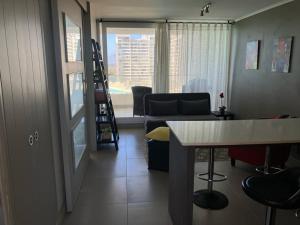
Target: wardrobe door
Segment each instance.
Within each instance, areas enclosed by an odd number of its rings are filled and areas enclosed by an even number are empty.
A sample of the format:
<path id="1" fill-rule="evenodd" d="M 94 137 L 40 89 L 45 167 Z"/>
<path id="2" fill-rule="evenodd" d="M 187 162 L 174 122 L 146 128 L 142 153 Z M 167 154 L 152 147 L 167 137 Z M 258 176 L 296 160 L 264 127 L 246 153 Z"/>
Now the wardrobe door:
<path id="1" fill-rule="evenodd" d="M 14 207 L 14 216 L 17 224 L 33 224 L 33 219 L 27 215 L 34 215 L 34 207 L 30 207 L 33 201 L 34 191 L 32 187 L 34 180 L 32 174 L 33 168 L 32 161 L 34 152 L 33 149 L 33 141 L 31 146 L 28 141 L 32 128 L 30 121 L 29 110 L 30 106 L 27 105 L 26 101 L 28 97 L 26 76 L 29 72 L 31 63 L 25 63 L 21 60 L 28 59 L 22 57 L 21 53 L 17 47 L 22 44 L 17 41 L 17 35 L 21 34 L 16 32 L 17 21 L 15 15 L 14 1 L 5 0 L 1 2 L 0 21 L 1 25 L 0 29 L 1 35 L 1 56 L 0 60 L 1 66 L 1 76 L 3 91 L 3 96 L 6 126 L 7 130 L 8 146 L 10 162 L 10 180 L 12 183 Z M 25 65 L 26 69 L 24 70 Z"/>
<path id="2" fill-rule="evenodd" d="M 45 52 L 43 35 L 50 35 L 48 34 L 43 34 L 41 18 L 44 13 L 40 11 L 39 4 L 40 0 L 26 0 L 29 4 L 27 8 L 29 21 L 33 21 L 29 24 L 30 44 L 32 51 L 32 61 L 36 63 L 33 69 L 33 79 L 28 81 L 32 84 L 35 90 L 35 103 L 34 122 L 33 133 L 35 141 L 35 153 L 33 156 L 34 163 L 33 168 L 34 179 L 38 181 L 35 187 L 36 199 L 36 210 L 37 220 L 35 224 L 51 225 L 55 224 L 57 208 L 56 199 L 55 170 L 54 166 L 50 120 L 48 100 L 47 97 L 46 72 Z"/>
<path id="3" fill-rule="evenodd" d="M 35 225 L 53 225 L 56 221 L 56 199 L 54 173 L 53 158 L 51 142 L 46 85 L 45 80 L 45 68 L 43 43 L 40 19 L 39 0 L 0 0 L 0 65 L 4 107 L 5 121 L 8 143 L 10 179 L 12 188 L 13 197 L 13 212 L 16 225 L 22 225 L 26 224 Z"/>

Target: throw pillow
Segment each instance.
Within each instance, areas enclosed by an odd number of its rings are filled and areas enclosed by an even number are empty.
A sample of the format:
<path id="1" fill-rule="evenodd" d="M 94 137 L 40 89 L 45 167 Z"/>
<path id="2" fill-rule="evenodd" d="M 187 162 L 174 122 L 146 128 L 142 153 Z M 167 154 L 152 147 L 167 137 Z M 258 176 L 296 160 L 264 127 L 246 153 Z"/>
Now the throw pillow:
<path id="1" fill-rule="evenodd" d="M 149 103 L 149 115 L 154 116 L 162 116 L 173 115 L 177 115 L 178 113 L 178 105 L 177 100 L 165 101 L 158 101 L 150 100 Z"/>
<path id="2" fill-rule="evenodd" d="M 169 141 L 170 132 L 169 127 L 158 127 L 147 134 L 144 136 L 148 139 L 150 139 L 158 141 Z"/>
<path id="3" fill-rule="evenodd" d="M 206 99 L 202 100 L 181 100 L 181 106 L 180 104 L 181 112 L 184 115 L 206 115 L 210 114 L 209 101 Z"/>

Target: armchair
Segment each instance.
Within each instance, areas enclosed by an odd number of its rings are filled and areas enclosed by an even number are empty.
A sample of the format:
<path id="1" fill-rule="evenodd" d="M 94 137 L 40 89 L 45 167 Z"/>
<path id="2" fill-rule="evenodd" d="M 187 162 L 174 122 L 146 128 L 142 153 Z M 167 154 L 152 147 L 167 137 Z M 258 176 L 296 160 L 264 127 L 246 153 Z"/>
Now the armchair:
<path id="1" fill-rule="evenodd" d="M 231 165 L 235 167 L 236 161 L 237 160 L 238 160 L 251 164 L 255 166 L 260 166 L 264 165 L 265 159 L 265 152 L 266 154 L 265 146 L 233 146 L 228 149 L 228 154 L 231 159 Z M 292 145 L 286 144 L 281 144 L 279 145 L 275 145 L 271 146 L 271 161 L 270 165 L 273 167 L 281 168 L 285 168 L 285 164 L 289 157 L 291 146 Z M 273 117 L 273 119 L 282 119 L 290 117 L 287 115 L 281 115 Z"/>
<path id="2" fill-rule="evenodd" d="M 151 94 L 152 92 L 152 88 L 148 87 L 140 86 L 134 86 L 132 87 L 133 99 L 133 116 L 136 115 L 143 116 L 144 114 L 144 96 L 147 94 Z"/>

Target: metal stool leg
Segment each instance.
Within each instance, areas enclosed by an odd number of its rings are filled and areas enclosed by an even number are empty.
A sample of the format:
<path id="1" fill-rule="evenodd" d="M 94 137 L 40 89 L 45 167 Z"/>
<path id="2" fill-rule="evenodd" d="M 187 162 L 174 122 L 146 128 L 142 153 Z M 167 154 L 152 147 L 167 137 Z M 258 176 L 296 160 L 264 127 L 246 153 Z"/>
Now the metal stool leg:
<path id="1" fill-rule="evenodd" d="M 267 207 L 266 212 L 265 225 L 275 225 L 276 209 L 271 207 Z"/>
<path id="2" fill-rule="evenodd" d="M 273 167 L 271 165 L 271 151 L 270 146 L 266 146 L 265 160 L 264 165 L 263 167 L 257 167 L 256 170 L 257 172 L 265 174 L 273 174 L 281 171 L 282 170 L 281 168 Z"/>
<path id="3" fill-rule="evenodd" d="M 214 152 L 215 152 L 213 148 L 211 148 L 209 152 L 209 156 L 208 169 L 208 191 L 211 192 L 213 191 L 213 183 L 214 167 Z"/>
<path id="4" fill-rule="evenodd" d="M 264 174 L 270 174 L 278 172 L 277 169 L 278 168 L 272 168 L 271 165 L 271 150 L 269 144 L 267 147 L 266 145 L 265 161 L 263 171 Z M 266 212 L 265 225 L 275 225 L 276 209 L 271 207 L 267 207 L 266 210 Z"/>
<path id="5" fill-rule="evenodd" d="M 219 192 L 213 190 L 214 174 L 215 176 L 214 169 L 214 148 L 211 148 L 210 151 L 209 155 L 208 168 L 208 188 L 205 190 L 199 190 L 195 192 L 194 193 L 194 201 L 193 199 L 194 204 L 202 208 L 211 209 L 221 209 L 225 208 L 228 204 L 228 200 L 226 196 L 223 194 Z M 216 175 L 220 176 L 219 174 Z"/>
<path id="6" fill-rule="evenodd" d="M 300 209 L 299 209 L 295 211 L 295 216 L 300 219 Z"/>
<path id="7" fill-rule="evenodd" d="M 270 159 L 271 161 L 270 156 L 271 158 L 270 146 L 266 146 L 265 160 L 264 169 L 264 174 L 268 174 L 270 170 Z"/>

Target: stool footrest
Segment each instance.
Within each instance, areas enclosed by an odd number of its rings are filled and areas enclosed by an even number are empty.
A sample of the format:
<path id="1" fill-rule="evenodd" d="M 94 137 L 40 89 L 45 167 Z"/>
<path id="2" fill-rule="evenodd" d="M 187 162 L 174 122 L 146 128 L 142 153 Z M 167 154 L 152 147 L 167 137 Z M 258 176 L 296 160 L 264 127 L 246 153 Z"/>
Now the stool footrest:
<path id="1" fill-rule="evenodd" d="M 213 182 L 221 182 L 227 180 L 227 176 L 223 175 L 224 174 L 214 173 L 214 178 L 215 176 L 220 178 L 215 179 L 213 178 L 214 179 L 209 179 L 208 177 L 208 173 L 201 173 L 197 175 L 197 178 L 201 180 Z"/>
<path id="2" fill-rule="evenodd" d="M 262 167 L 258 167 L 256 168 L 256 172 L 264 174 L 274 174 L 283 170 L 283 169 L 275 167 L 270 167 L 268 172 L 266 172 L 266 169 L 263 165 Z"/>

